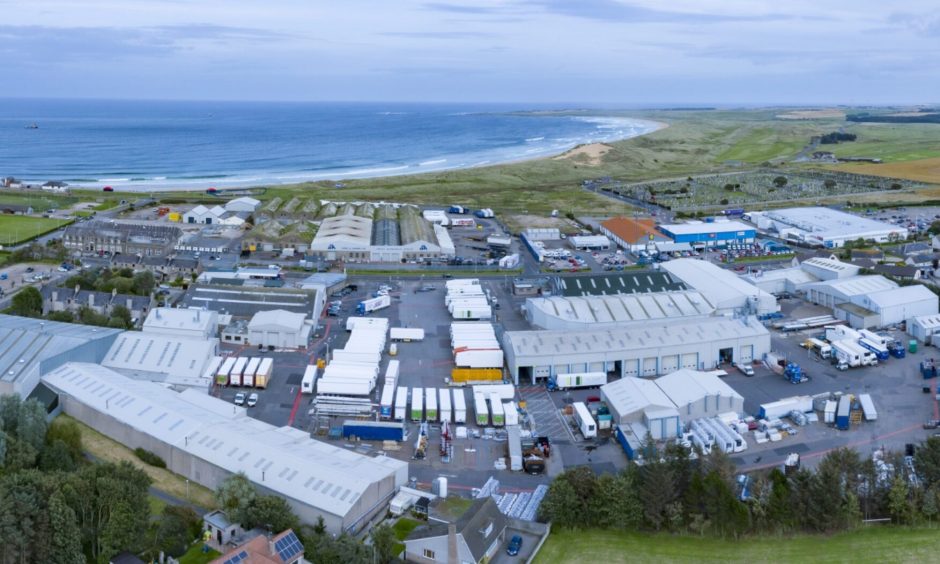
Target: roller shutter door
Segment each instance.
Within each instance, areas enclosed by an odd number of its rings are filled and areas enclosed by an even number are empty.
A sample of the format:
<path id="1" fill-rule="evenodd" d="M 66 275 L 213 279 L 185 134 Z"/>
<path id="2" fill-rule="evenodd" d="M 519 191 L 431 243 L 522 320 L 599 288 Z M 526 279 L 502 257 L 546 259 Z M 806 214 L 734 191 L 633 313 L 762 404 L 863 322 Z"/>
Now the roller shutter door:
<path id="1" fill-rule="evenodd" d="M 623 368 L 625 377 L 635 377 L 639 375 L 639 359 L 631 359 L 622 361 Z"/>
<path id="2" fill-rule="evenodd" d="M 606 367 L 604 362 L 596 362 L 590 364 L 587 372 L 606 372 Z"/>
<path id="3" fill-rule="evenodd" d="M 664 374 L 668 374 L 676 371 L 679 367 L 679 355 L 669 355 L 662 357 L 661 372 Z"/>
<path id="4" fill-rule="evenodd" d="M 753 361 L 753 345 L 746 345 L 740 347 L 739 362 L 744 363 L 748 363 Z"/>
<path id="5" fill-rule="evenodd" d="M 642 376 L 653 376 L 657 375 L 657 369 L 658 365 L 656 357 L 651 357 L 643 359 Z"/>
<path id="6" fill-rule="evenodd" d="M 534 368 L 533 373 L 535 378 L 545 378 L 549 377 L 550 373 L 550 366 L 538 366 Z"/>
<path id="7" fill-rule="evenodd" d="M 688 353 L 681 355 L 681 367 L 687 369 L 693 369 L 693 370 L 698 368 L 698 353 Z"/>

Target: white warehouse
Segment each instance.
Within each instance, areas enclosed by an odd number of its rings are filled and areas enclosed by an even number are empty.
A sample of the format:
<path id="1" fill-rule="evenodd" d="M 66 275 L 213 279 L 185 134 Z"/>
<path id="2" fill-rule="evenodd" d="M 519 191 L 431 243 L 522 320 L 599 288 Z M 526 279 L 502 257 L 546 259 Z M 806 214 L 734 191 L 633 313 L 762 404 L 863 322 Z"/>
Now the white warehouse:
<path id="1" fill-rule="evenodd" d="M 761 230 L 787 240 L 796 241 L 828 248 L 836 248 L 844 246 L 845 242 L 859 239 L 885 242 L 907 240 L 909 233 L 906 228 L 824 207 L 800 207 L 751 213 L 745 216 Z"/>
<path id="2" fill-rule="evenodd" d="M 696 419 L 715 417 L 723 413 L 733 412 L 739 414 L 744 413 L 744 398 L 720 378 L 717 373 L 700 372 L 684 369 L 659 378 L 655 382 L 678 409 L 680 418 L 686 422 Z"/>
<path id="3" fill-rule="evenodd" d="M 634 378 L 623 378 L 601 386 L 601 398 L 610 408 L 614 423 L 621 426 L 630 425 L 635 435 L 641 439 L 649 432 L 656 441 L 680 436 L 681 423 L 678 411 L 673 403 L 653 380 Z"/>
<path id="4" fill-rule="evenodd" d="M 200 339 L 208 339 L 216 336 L 218 332 L 218 312 L 198 308 L 175 308 L 161 307 L 151 309 L 143 325 L 143 331 L 153 334 L 159 334 Z"/>
<path id="5" fill-rule="evenodd" d="M 265 347 L 286 348 L 301 348 L 306 347 L 309 341 L 312 325 L 307 323 L 305 314 L 283 310 L 272 310 L 255 313 L 248 325 L 248 344 Z"/>
<path id="6" fill-rule="evenodd" d="M 709 302 L 721 313 L 744 312 L 758 315 L 780 311 L 774 296 L 747 282 L 735 274 L 708 261 L 695 259 L 681 259 L 661 263 L 661 269 L 708 298 Z"/>
<path id="7" fill-rule="evenodd" d="M 714 313 L 715 309 L 706 297 L 697 291 L 685 290 L 669 292 L 656 292 L 576 297 L 555 296 L 544 298 L 528 298 L 524 305 L 527 318 L 534 325 L 540 328 L 555 330 L 576 330 L 595 329 L 682 318 L 704 318 Z"/>
<path id="8" fill-rule="evenodd" d="M 935 314 L 938 312 L 938 296 L 925 286 L 918 284 L 901 287 L 896 283 L 880 275 L 871 275 L 821 281 L 805 285 L 803 289 L 807 301 L 833 309 L 835 316 L 848 322 L 852 327 L 859 328 L 879 327 L 900 323 L 919 316 Z"/>
<path id="9" fill-rule="evenodd" d="M 511 377 L 518 386 L 521 381 L 535 383 L 558 374 L 589 372 L 612 372 L 619 376 L 655 376 L 686 368 L 694 370 L 714 369 L 719 362 L 752 362 L 770 351 L 770 335 L 767 329 L 753 317 L 709 317 L 700 319 L 659 322 L 601 330 L 563 331 L 508 331 L 503 334 L 503 345 Z"/>

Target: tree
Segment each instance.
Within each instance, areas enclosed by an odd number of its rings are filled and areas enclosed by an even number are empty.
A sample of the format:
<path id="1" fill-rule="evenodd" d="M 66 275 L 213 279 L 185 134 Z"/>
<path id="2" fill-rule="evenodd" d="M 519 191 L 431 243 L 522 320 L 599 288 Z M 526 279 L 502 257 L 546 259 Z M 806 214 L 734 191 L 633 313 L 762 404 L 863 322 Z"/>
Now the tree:
<path id="1" fill-rule="evenodd" d="M 298 529 L 300 524 L 298 519 L 288 504 L 281 496 L 257 496 L 244 506 L 241 512 L 244 516 L 241 521 L 242 525 L 247 528 L 262 527 L 275 533 L 290 529 Z"/>
<path id="2" fill-rule="evenodd" d="M 391 563 L 395 558 L 395 553 L 396 537 L 394 531 L 391 526 L 384 524 L 373 529 L 370 534 L 371 541 L 374 548 L 377 562 L 385 564 Z"/>
<path id="3" fill-rule="evenodd" d="M 125 305 L 116 305 L 111 310 L 110 315 L 112 320 L 117 319 L 127 328 L 131 327 L 132 317 L 131 313 Z"/>
<path id="4" fill-rule="evenodd" d="M 49 516 L 51 535 L 48 541 L 50 546 L 51 564 L 85 564 L 85 557 L 82 551 L 81 536 L 75 513 L 66 502 L 61 492 L 56 492 L 50 497 L 49 506 Z"/>
<path id="5" fill-rule="evenodd" d="M 834 188 L 837 184 L 836 180 L 830 179 L 826 179 L 824 182 L 824 186 L 826 189 L 830 189 Z"/>
<path id="6" fill-rule="evenodd" d="M 43 307 L 43 300 L 39 290 L 32 286 L 28 286 L 21 289 L 18 293 L 14 295 L 11 302 L 10 314 L 26 317 L 37 317 L 41 316 Z"/>
<path id="7" fill-rule="evenodd" d="M 135 274 L 132 279 L 133 283 L 133 291 L 135 295 L 146 296 L 152 292 L 155 285 L 155 280 L 153 275 L 149 270 L 145 270 Z"/>
<path id="8" fill-rule="evenodd" d="M 67 310 L 52 312 L 46 315 L 46 318 L 52 321 L 55 321 L 67 323 L 71 323 L 75 320 L 74 316 L 72 312 Z"/>
<path id="9" fill-rule="evenodd" d="M 539 513 L 541 520 L 551 522 L 556 526 L 564 528 L 579 528 L 587 525 L 577 517 L 580 512 L 579 508 L 581 501 L 571 483 L 565 477 L 564 473 L 553 480 L 545 497 L 539 507 Z"/>
<path id="10" fill-rule="evenodd" d="M 666 518 L 665 511 L 668 505 L 674 501 L 675 497 L 674 477 L 670 468 L 663 463 L 656 461 L 647 463 L 640 470 L 640 477 L 639 498 L 642 504 L 644 516 L 649 525 L 659 531 L 662 527 Z"/>
<path id="11" fill-rule="evenodd" d="M 77 460 L 81 458 L 83 451 L 81 436 L 81 431 L 74 420 L 59 417 L 52 422 L 48 427 L 46 435 L 46 441 L 48 445 L 57 440 L 62 441 L 68 448 L 73 459 Z"/>
<path id="12" fill-rule="evenodd" d="M 907 482 L 901 475 L 895 475 L 892 481 L 888 496 L 888 508 L 894 522 L 901 524 L 908 522 L 911 514 L 911 508 L 908 497 L 909 491 Z"/>
<path id="13" fill-rule="evenodd" d="M 915 450 L 915 467 L 924 483 L 925 487 L 929 488 L 935 484 L 940 483 L 940 437 L 930 436 L 919 448 Z"/>
<path id="14" fill-rule="evenodd" d="M 76 468 L 76 460 L 73 458 L 69 448 L 62 440 L 56 439 L 50 444 L 46 444 L 39 456 L 39 468 L 44 472 L 53 472 L 57 471 L 66 472 L 73 472 Z"/>
<path id="15" fill-rule="evenodd" d="M 217 489 L 215 493 L 216 500 L 229 517 L 235 521 L 241 523 L 246 516 L 244 511 L 257 495 L 255 488 L 244 473 L 239 472 L 227 478 Z"/>
<path id="16" fill-rule="evenodd" d="M 164 508 L 157 526 L 154 545 L 155 552 L 163 552 L 172 556 L 177 557 L 185 553 L 192 541 L 200 536 L 201 528 L 201 520 L 195 512 L 188 507 L 168 505 Z"/>
<path id="17" fill-rule="evenodd" d="M 921 512 L 928 520 L 928 522 L 932 522 L 933 518 L 940 512 L 940 500 L 938 500 L 938 489 L 936 485 L 925 490 L 924 493 L 921 505 Z"/>
<path id="18" fill-rule="evenodd" d="M 46 414 L 44 408 L 35 398 L 22 403 L 18 413 L 16 435 L 18 439 L 27 443 L 32 446 L 38 453 L 43 447 L 47 430 Z"/>
<path id="19" fill-rule="evenodd" d="M 788 181 L 786 177 L 782 176 L 778 176 L 773 179 L 773 184 L 778 188 L 782 188 L 787 185 Z"/>
<path id="20" fill-rule="evenodd" d="M 143 549 L 143 534 L 146 530 L 147 521 L 140 522 L 140 511 L 135 511 L 127 500 L 119 500 L 111 506 L 110 517 L 107 521 L 101 533 L 100 542 L 100 551 L 98 555 L 98 561 L 103 564 L 109 562 L 112 557 L 125 550 L 129 550 L 134 553 L 139 552 Z"/>

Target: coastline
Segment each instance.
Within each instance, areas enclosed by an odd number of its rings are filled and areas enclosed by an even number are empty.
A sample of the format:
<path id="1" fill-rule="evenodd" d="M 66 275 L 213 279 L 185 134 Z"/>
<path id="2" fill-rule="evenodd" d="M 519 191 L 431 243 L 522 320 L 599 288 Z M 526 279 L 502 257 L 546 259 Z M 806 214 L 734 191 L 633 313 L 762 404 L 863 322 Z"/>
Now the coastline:
<path id="1" fill-rule="evenodd" d="M 632 135 L 606 138 L 576 143 L 565 148 L 553 147 L 533 155 L 494 160 L 486 160 L 470 164 L 446 165 L 423 170 L 419 167 L 443 164 L 447 159 L 431 159 L 414 165 L 386 166 L 377 165 L 349 173 L 333 172 L 321 174 L 278 173 L 266 178 L 260 173 L 241 180 L 227 179 L 221 175 L 209 175 L 204 179 L 192 179 L 194 184 L 174 185 L 172 180 L 161 177 L 154 180 L 162 183 L 143 182 L 121 185 L 122 179 L 104 179 L 86 182 L 69 182 L 72 187 L 79 190 L 98 190 L 107 184 L 117 193 L 182 192 L 200 192 L 212 187 L 220 191 L 231 190 L 241 190 L 262 187 L 288 187 L 311 183 L 330 182 L 340 183 L 358 180 L 420 176 L 516 164 L 537 161 L 548 161 L 562 159 L 584 147 L 600 144 L 609 145 L 656 132 L 669 127 L 668 123 L 651 119 L 622 116 L 594 115 L 583 118 L 597 120 L 617 120 L 630 123 L 632 127 L 638 127 L 644 129 Z M 29 180 L 34 183 L 43 183 L 39 180 Z M 598 130 L 604 131 L 599 125 Z"/>

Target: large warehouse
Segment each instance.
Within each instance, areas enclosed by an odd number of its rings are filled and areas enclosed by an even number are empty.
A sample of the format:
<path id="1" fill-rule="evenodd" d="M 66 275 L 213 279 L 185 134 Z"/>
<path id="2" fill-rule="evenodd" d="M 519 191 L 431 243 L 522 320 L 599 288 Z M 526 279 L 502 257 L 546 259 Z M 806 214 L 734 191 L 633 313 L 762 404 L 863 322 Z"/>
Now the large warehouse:
<path id="1" fill-rule="evenodd" d="M 524 305 L 527 318 L 535 327 L 554 330 L 584 330 L 627 325 L 645 322 L 672 319 L 708 317 L 716 310 L 701 293 L 694 291 L 667 292 L 626 294 L 602 296 L 528 298 Z"/>
<path id="2" fill-rule="evenodd" d="M 729 244 L 749 244 L 756 241 L 756 229 L 739 221 L 718 221 L 711 222 L 691 221 L 686 223 L 666 225 L 660 225 L 659 230 L 671 238 L 677 243 L 687 243 L 696 248 L 724 247 Z"/>
<path id="3" fill-rule="evenodd" d="M 385 456 L 370 457 L 310 438 L 307 432 L 289 427 L 276 427 L 247 416 L 246 410 L 192 389 L 179 394 L 155 383 L 133 380 L 97 364 L 68 363 L 42 377 L 42 381 L 59 394 L 65 413 L 133 449 L 140 447 L 155 453 L 166 461 L 168 469 L 213 490 L 232 474 L 242 471 L 260 491 L 284 498 L 304 523 L 315 523 L 320 516 L 329 532 L 358 531 L 376 514 L 385 512 L 388 501 L 408 479 L 408 464 Z"/>
<path id="4" fill-rule="evenodd" d="M 186 337 L 200 339 L 214 338 L 218 332 L 219 325 L 217 312 L 209 310 L 204 311 L 199 308 L 172 308 L 163 307 L 151 309 L 143 325 L 143 330 L 152 334 L 162 334 L 180 337 Z"/>
<path id="5" fill-rule="evenodd" d="M 859 239 L 885 242 L 907 240 L 909 233 L 906 228 L 824 207 L 800 207 L 749 213 L 746 217 L 763 231 L 783 239 L 830 248 L 844 247 L 845 242 Z"/>
<path id="6" fill-rule="evenodd" d="M 613 372 L 619 376 L 653 376 L 670 373 L 681 368 L 704 370 L 712 369 L 720 362 L 749 362 L 763 357 L 770 349 L 770 335 L 767 329 L 753 317 L 707 317 L 702 319 L 650 322 L 637 326 L 601 330 L 563 331 L 508 331 L 503 334 L 503 345 L 511 377 L 518 386 L 520 382 L 537 384 L 551 375 L 586 372 Z"/>
<path id="7" fill-rule="evenodd" d="M 207 376 L 206 371 L 212 358 L 218 354 L 218 338 L 206 339 L 146 332 L 126 331 L 118 335 L 110 349 L 100 362 L 104 366 L 116 370 L 129 377 L 185 387 L 194 387 L 205 391 L 211 383 L 211 378 Z"/>
<path id="8" fill-rule="evenodd" d="M 653 380 L 634 378 L 622 378 L 601 387 L 601 398 L 610 408 L 614 424 L 622 426 L 631 426 L 636 436 L 643 438 L 648 430 L 656 441 L 676 437 L 681 434 L 681 421 L 675 405 Z"/>
<path id="9" fill-rule="evenodd" d="M 801 288 L 807 301 L 833 309 L 835 316 L 848 322 L 852 327 L 859 328 L 880 327 L 904 322 L 919 316 L 936 314 L 938 310 L 938 296 L 925 286 L 918 284 L 902 287 L 890 280 L 879 275 L 870 275 L 820 281 L 805 285 Z"/>
<path id="10" fill-rule="evenodd" d="M 731 313 L 735 312 L 759 315 L 780 311 L 774 296 L 749 283 L 730 271 L 722 268 L 708 261 L 695 259 L 679 259 L 660 264 L 662 269 L 708 298 L 711 304 L 721 313 Z"/>
<path id="11" fill-rule="evenodd" d="M 248 333 L 248 344 L 279 348 L 303 348 L 307 346 L 313 325 L 307 323 L 305 314 L 295 313 L 284 310 L 259 311 L 252 318 L 247 327 Z"/>

